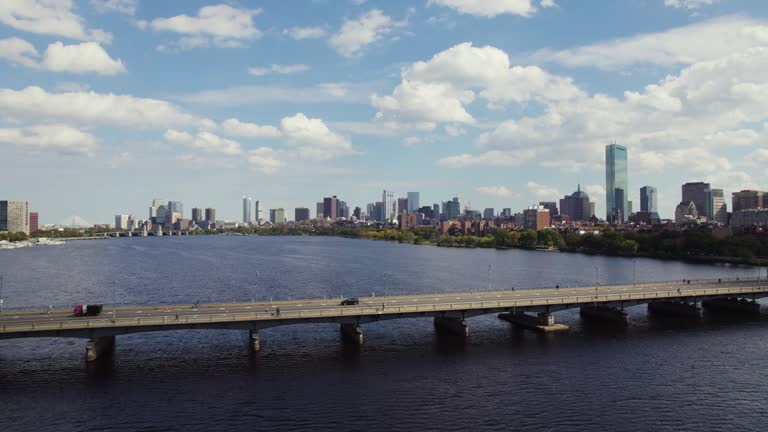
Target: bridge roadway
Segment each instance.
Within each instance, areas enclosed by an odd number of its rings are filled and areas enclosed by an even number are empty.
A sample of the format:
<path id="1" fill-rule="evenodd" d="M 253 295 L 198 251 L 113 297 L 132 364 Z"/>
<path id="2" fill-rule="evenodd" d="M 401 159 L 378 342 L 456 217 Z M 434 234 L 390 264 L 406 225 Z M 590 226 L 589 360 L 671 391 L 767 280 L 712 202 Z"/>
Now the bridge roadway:
<path id="1" fill-rule="evenodd" d="M 98 317 L 73 317 L 70 310 L 0 313 L 0 339 L 46 337 L 70 337 L 90 339 L 87 350 L 87 358 L 91 361 L 114 346 L 114 335 L 181 329 L 238 329 L 250 331 L 251 345 L 257 351 L 260 346 L 258 330 L 278 326 L 305 323 L 340 323 L 343 339 L 348 342 L 362 343 L 361 324 L 390 319 L 434 316 L 436 329 L 467 336 L 469 331 L 465 318 L 499 312 L 499 318 L 536 330 L 548 331 L 568 328 L 554 323 L 553 312 L 580 307 L 584 317 L 627 322 L 623 307 L 646 303 L 662 305 L 654 310 L 685 315 L 699 314 L 699 303 L 709 301 L 719 308 L 741 311 L 759 311 L 755 299 L 768 296 L 768 280 L 748 280 L 708 280 L 686 283 L 674 282 L 571 288 L 527 289 L 426 294 L 379 297 L 361 297 L 358 305 L 341 306 L 340 299 L 325 299 L 194 305 L 160 305 L 116 308 L 115 318 L 109 304 Z"/>

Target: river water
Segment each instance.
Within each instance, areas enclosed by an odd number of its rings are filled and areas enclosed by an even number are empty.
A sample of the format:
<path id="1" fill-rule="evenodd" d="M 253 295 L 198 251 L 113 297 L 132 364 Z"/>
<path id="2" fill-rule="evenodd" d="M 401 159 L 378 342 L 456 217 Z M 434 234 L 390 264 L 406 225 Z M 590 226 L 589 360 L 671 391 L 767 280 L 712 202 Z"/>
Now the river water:
<path id="1" fill-rule="evenodd" d="M 250 354 L 245 331 L 190 330 L 118 336 L 114 356 L 86 366 L 83 339 L 24 339 L 0 341 L 0 431 L 269 430 L 412 430 L 677 431 L 766 430 L 765 409 L 768 404 L 768 319 L 739 320 L 707 317 L 699 323 L 649 317 L 644 306 L 629 308 L 630 325 L 626 328 L 583 324 L 574 310 L 556 313 L 557 321 L 572 326 L 568 333 L 543 336 L 515 329 L 491 315 L 468 319 L 471 336 L 465 341 L 436 336 L 430 319 L 397 320 L 364 325 L 365 345 L 358 348 L 343 345 L 336 325 L 297 325 L 261 331 L 262 352 Z M 452 249 L 340 238 L 211 236 L 205 237 L 139 238 L 70 242 L 65 245 L 0 251 L 0 272 L 4 274 L 5 311 L 92 302 L 130 304 L 240 301 L 484 290 L 491 289 L 592 285 L 597 274 L 601 284 L 726 277 L 756 277 L 754 268 L 544 252 Z"/>

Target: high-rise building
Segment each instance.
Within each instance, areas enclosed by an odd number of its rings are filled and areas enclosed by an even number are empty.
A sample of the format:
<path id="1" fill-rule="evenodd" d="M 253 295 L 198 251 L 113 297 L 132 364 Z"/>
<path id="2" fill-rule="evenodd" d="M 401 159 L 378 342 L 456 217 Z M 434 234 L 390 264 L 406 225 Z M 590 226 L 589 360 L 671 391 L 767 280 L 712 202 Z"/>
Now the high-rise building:
<path id="1" fill-rule="evenodd" d="M 409 213 L 409 208 L 408 210 L 409 203 L 408 198 L 398 198 L 397 203 L 397 213 L 398 215 L 404 213 Z"/>
<path id="2" fill-rule="evenodd" d="M 212 224 L 216 222 L 216 212 L 214 208 L 206 208 L 205 211 L 205 220 L 210 224 Z"/>
<path id="3" fill-rule="evenodd" d="M 38 231 L 39 227 L 39 216 L 38 212 L 30 212 L 29 215 L 29 228 L 30 234 L 33 234 Z"/>
<path id="4" fill-rule="evenodd" d="M 436 203 L 434 203 L 432 207 L 433 207 L 433 219 L 435 220 L 439 220 L 440 218 L 440 205 Z"/>
<path id="5" fill-rule="evenodd" d="M 170 212 L 177 213 L 179 214 L 179 218 L 183 218 L 183 203 L 180 201 L 169 201 L 168 204 L 168 208 Z"/>
<path id="6" fill-rule="evenodd" d="M 123 215 L 115 215 L 115 226 L 114 224 L 115 229 L 122 230 L 127 230 L 128 228 L 128 223 L 129 215 L 125 214 L 121 214 Z"/>
<path id="7" fill-rule="evenodd" d="M 490 220 L 494 219 L 495 217 L 495 210 L 492 208 L 485 208 L 483 214 L 483 219 Z"/>
<path id="8" fill-rule="evenodd" d="M 363 218 L 364 213 L 360 207 L 355 207 L 354 211 L 353 212 L 353 216 L 358 220 L 362 220 Z"/>
<path id="9" fill-rule="evenodd" d="M 532 206 L 523 211 L 524 222 L 523 226 L 525 230 L 540 230 L 549 227 L 551 223 L 550 214 L 549 210 L 543 207 L 544 206 Z"/>
<path id="10" fill-rule="evenodd" d="M 286 222 L 285 211 L 283 208 L 279 208 L 275 209 L 270 209 L 270 221 L 274 224 L 281 224 Z"/>
<path id="11" fill-rule="evenodd" d="M 417 211 L 420 207 L 420 192 L 407 192 L 407 199 L 408 203 L 407 207 L 408 209 L 408 213 L 412 213 Z"/>
<path id="12" fill-rule="evenodd" d="M 577 186 L 577 191 L 570 195 L 565 196 L 564 198 L 560 200 L 560 214 L 569 216 L 571 221 L 587 221 L 593 214 L 593 208 L 588 195 L 584 192 L 580 190 L 580 185 Z"/>
<path id="13" fill-rule="evenodd" d="M 395 219 L 397 208 L 397 203 L 394 196 L 394 193 L 383 189 L 382 198 L 383 210 L 383 214 L 382 221 L 389 222 Z"/>
<path id="14" fill-rule="evenodd" d="M 334 194 L 334 196 L 324 198 L 323 214 L 323 218 L 327 219 L 334 220 L 338 217 L 337 212 L 338 208 L 337 203 L 337 198 Z"/>
<path id="15" fill-rule="evenodd" d="M 454 197 L 453 199 L 449 201 L 443 202 L 443 213 L 445 220 L 455 219 L 458 218 L 461 213 L 461 207 L 460 202 L 458 197 Z"/>
<path id="16" fill-rule="evenodd" d="M 675 212 L 675 222 L 678 223 L 697 222 L 700 216 L 700 214 L 694 202 L 691 201 L 687 202 L 682 202 L 677 205 Z"/>
<path id="17" fill-rule="evenodd" d="M 29 219 L 29 208 L 27 201 L 9 201 L 0 201 L 0 231 L 19 232 L 23 232 L 28 235 L 30 234 Z"/>
<path id="18" fill-rule="evenodd" d="M 702 182 L 690 182 L 682 185 L 682 202 L 685 203 L 693 202 L 698 212 L 698 217 L 702 217 L 708 219 L 712 219 L 712 198 L 710 184 Z"/>
<path id="19" fill-rule="evenodd" d="M 643 212 L 658 212 L 658 207 L 657 188 L 650 186 L 645 186 L 640 189 L 640 210 Z"/>
<path id="20" fill-rule="evenodd" d="M 615 144 L 610 144 L 605 147 L 606 167 L 606 216 L 608 221 L 612 223 L 623 223 L 627 221 L 628 213 L 628 165 L 627 148 L 623 146 Z"/>
<path id="21" fill-rule="evenodd" d="M 324 203 L 322 202 L 317 202 L 316 205 L 316 219 L 321 221 L 324 217 Z"/>
<path id="22" fill-rule="evenodd" d="M 263 205 L 260 200 L 256 200 L 255 202 L 254 211 L 255 209 L 254 218 L 255 222 L 259 222 L 263 220 L 264 218 L 264 210 Z"/>
<path id="23" fill-rule="evenodd" d="M 337 199 L 336 203 L 336 207 L 337 209 L 336 214 L 337 218 L 346 218 L 348 219 L 350 215 L 349 208 L 346 202 L 339 199 Z"/>
<path id="24" fill-rule="evenodd" d="M 242 223 L 249 224 L 253 222 L 252 213 L 252 198 L 243 196 L 242 200 L 242 213 L 243 211 L 242 219 Z"/>
<path id="25" fill-rule="evenodd" d="M 501 217 L 508 218 L 512 216 L 512 213 L 511 208 L 504 208 L 501 213 Z"/>
<path id="26" fill-rule="evenodd" d="M 385 218 L 384 203 L 380 201 L 379 201 L 374 204 L 374 210 L 375 218 L 374 220 L 381 222 L 385 222 Z"/>
<path id="27" fill-rule="evenodd" d="M 295 216 L 294 220 L 297 222 L 305 221 L 310 219 L 310 212 L 309 208 L 305 208 L 301 207 L 302 208 L 295 208 Z"/>
<path id="28" fill-rule="evenodd" d="M 742 190 L 741 192 L 732 192 L 732 211 L 737 212 L 735 211 L 754 209 L 760 209 L 768 207 L 768 199 L 766 199 L 766 192 L 751 190 Z"/>
<path id="29" fill-rule="evenodd" d="M 557 216 L 559 215 L 559 211 L 556 202 L 539 202 L 539 205 L 549 210 L 550 212 L 550 216 L 552 217 Z"/>
<path id="30" fill-rule="evenodd" d="M 200 208 L 192 208 L 192 220 L 197 224 L 198 224 L 202 221 L 204 216 L 203 214 L 203 210 Z"/>
<path id="31" fill-rule="evenodd" d="M 723 189 L 711 189 L 712 203 L 712 220 L 719 224 L 723 225 L 727 225 L 728 219 L 727 205 L 725 201 Z"/>
<path id="32" fill-rule="evenodd" d="M 378 217 L 376 213 L 376 208 L 375 203 L 368 203 L 366 206 L 366 213 L 369 220 L 376 221 L 378 220 Z"/>

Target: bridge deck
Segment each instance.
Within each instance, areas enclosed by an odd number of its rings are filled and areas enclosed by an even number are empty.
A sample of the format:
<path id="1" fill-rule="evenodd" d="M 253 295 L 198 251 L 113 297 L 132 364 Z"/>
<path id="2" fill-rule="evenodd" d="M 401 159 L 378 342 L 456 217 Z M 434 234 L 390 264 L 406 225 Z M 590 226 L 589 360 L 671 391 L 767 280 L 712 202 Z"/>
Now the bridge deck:
<path id="1" fill-rule="evenodd" d="M 701 300 L 720 297 L 743 297 L 756 298 L 768 296 L 768 281 L 764 280 L 695 281 L 690 284 L 676 283 L 660 283 L 590 287 L 549 289 L 521 289 L 509 291 L 452 293 L 360 298 L 360 305 L 341 306 L 338 299 L 329 300 L 321 299 L 247 303 L 211 304 L 194 308 L 190 305 L 175 305 L 117 308 L 114 320 L 111 308 L 107 306 L 99 317 L 71 317 L 71 311 L 35 312 L 12 313 L 7 311 L 0 314 L 0 338 L 56 336 L 89 337 L 95 335 L 116 334 L 188 328 L 263 328 L 305 322 L 367 322 L 387 319 L 442 315 L 466 317 L 512 310 L 561 310 L 589 304 L 618 305 L 630 306 L 655 300 L 672 299 Z"/>

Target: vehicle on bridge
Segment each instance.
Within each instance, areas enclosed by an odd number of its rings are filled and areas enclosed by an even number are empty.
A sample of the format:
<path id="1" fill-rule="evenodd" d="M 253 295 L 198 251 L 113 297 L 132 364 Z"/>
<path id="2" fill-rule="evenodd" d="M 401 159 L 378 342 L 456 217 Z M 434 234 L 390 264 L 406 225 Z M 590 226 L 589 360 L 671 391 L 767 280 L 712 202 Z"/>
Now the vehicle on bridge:
<path id="1" fill-rule="evenodd" d="M 96 316 L 100 314 L 103 308 L 102 304 L 93 304 L 89 305 L 88 304 L 84 305 L 76 305 L 73 311 L 73 316 L 77 317 L 90 316 Z"/>
<path id="2" fill-rule="evenodd" d="M 358 305 L 359 303 L 359 298 L 355 297 L 351 297 L 353 298 L 348 298 L 343 300 L 343 301 L 339 304 L 343 306 L 352 305 Z"/>

